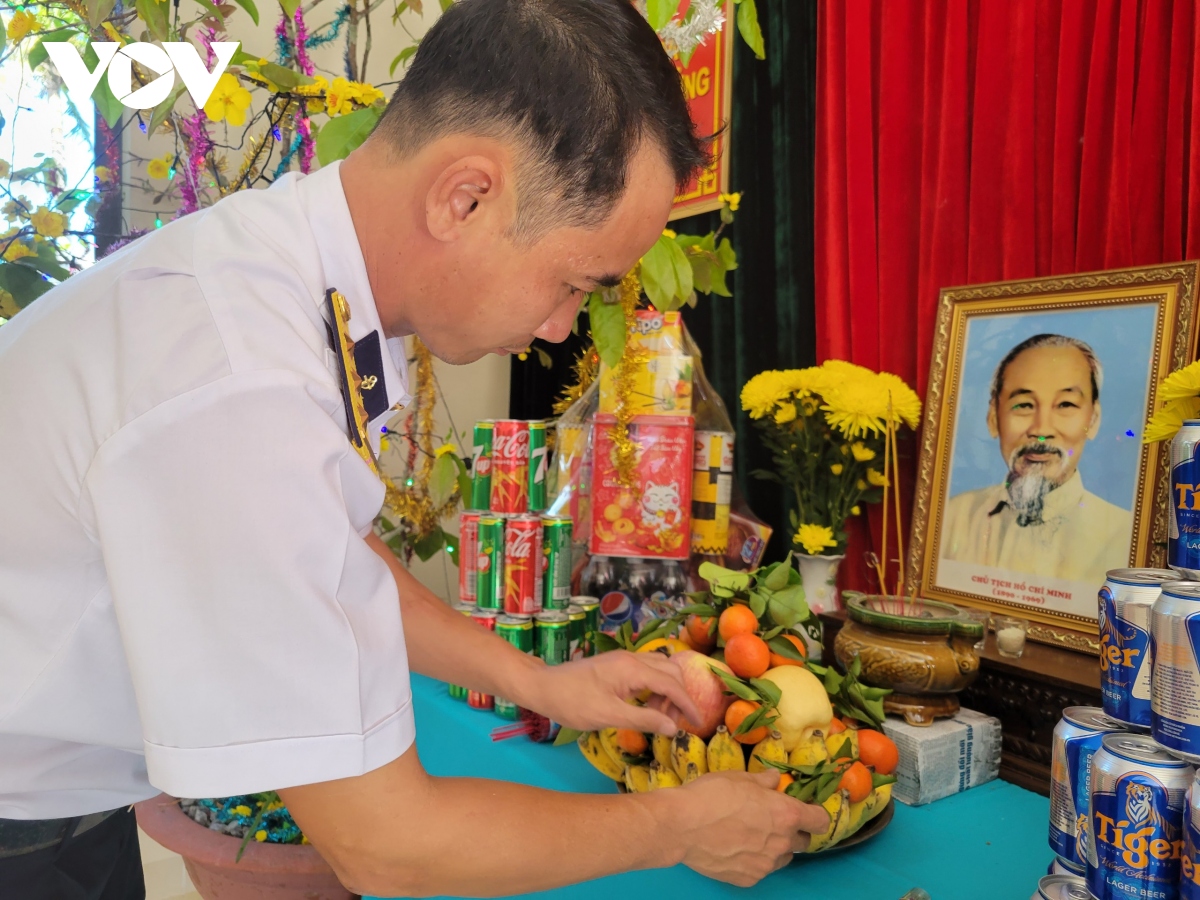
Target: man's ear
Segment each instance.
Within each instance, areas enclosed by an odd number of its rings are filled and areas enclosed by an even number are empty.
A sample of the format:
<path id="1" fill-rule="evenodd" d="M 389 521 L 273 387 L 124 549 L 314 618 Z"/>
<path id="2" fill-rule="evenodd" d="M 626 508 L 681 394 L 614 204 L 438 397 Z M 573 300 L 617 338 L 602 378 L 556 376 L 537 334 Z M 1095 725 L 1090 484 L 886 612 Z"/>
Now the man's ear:
<path id="1" fill-rule="evenodd" d="M 1087 432 L 1087 439 L 1091 440 L 1095 439 L 1100 429 L 1102 417 L 1102 412 L 1100 402 L 1096 401 L 1093 412 L 1092 420 Z"/>
<path id="2" fill-rule="evenodd" d="M 990 436 L 994 439 L 998 439 L 999 435 L 997 411 L 995 400 L 989 404 L 987 416 L 987 425 Z"/>
<path id="3" fill-rule="evenodd" d="M 482 156 L 460 158 L 444 169 L 433 182 L 426 197 L 426 223 L 431 236 L 440 241 L 456 240 L 468 224 L 479 217 L 481 207 L 493 203 L 501 193 L 503 183 L 499 164 L 495 160 Z"/>

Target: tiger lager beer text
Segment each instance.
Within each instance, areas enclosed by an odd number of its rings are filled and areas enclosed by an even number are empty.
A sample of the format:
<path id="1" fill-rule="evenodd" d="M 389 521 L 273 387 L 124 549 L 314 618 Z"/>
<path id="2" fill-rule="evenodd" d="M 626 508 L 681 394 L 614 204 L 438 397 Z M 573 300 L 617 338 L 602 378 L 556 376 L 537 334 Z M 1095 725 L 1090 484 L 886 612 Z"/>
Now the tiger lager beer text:
<path id="1" fill-rule="evenodd" d="M 1105 735 L 1093 760 L 1090 803 L 1090 839 L 1088 845 L 1087 886 L 1095 900 L 1130 900 L 1152 897 L 1161 900 L 1177 900 L 1180 862 L 1184 841 L 1182 831 L 1186 792 L 1193 779 L 1193 769 L 1161 748 L 1146 734 L 1114 733 Z"/>
<path id="2" fill-rule="evenodd" d="M 504 566 L 504 610 L 511 615 L 532 615 L 542 610 L 542 521 L 535 516 L 516 516 L 507 521 L 505 535 Z"/>
<path id="3" fill-rule="evenodd" d="M 524 514 L 528 508 L 529 475 L 529 422 L 516 420 L 498 420 L 494 423 L 493 436 L 490 508 L 493 513 Z"/>
<path id="4" fill-rule="evenodd" d="M 1176 755 L 1195 763 L 1200 761 L 1200 667 L 1198 663 L 1200 643 L 1200 584 L 1189 580 L 1164 583 L 1161 596 L 1154 603 L 1151 619 L 1151 633 L 1154 649 L 1153 669 L 1151 687 L 1151 733 L 1155 741 Z"/>
<path id="5" fill-rule="evenodd" d="M 472 494 L 470 505 L 473 510 L 489 510 L 492 476 L 493 434 L 494 423 L 490 420 L 483 420 L 476 423 L 474 427 L 472 459 Z"/>
<path id="6" fill-rule="evenodd" d="M 1126 730 L 1122 724 L 1110 718 L 1097 707 L 1067 707 L 1053 733 L 1052 745 L 1049 842 L 1054 852 L 1070 866 L 1083 868 L 1087 855 L 1085 849 L 1089 808 L 1089 784 L 1093 757 L 1099 748 L 1103 734 Z"/>
<path id="7" fill-rule="evenodd" d="M 1168 565 L 1190 579 L 1200 580 L 1200 461 L 1197 457 L 1197 451 L 1200 447 L 1200 420 L 1186 420 L 1172 441 L 1170 450 L 1171 514 L 1169 521 L 1167 557 Z"/>
<path id="8" fill-rule="evenodd" d="M 1150 727 L 1151 654 L 1150 635 L 1151 608 L 1160 594 L 1164 582 L 1178 580 L 1179 574 L 1169 569 L 1115 569 L 1107 572 L 1107 579 L 1098 596 L 1098 612 L 1101 646 L 1100 661 L 1103 710 L 1111 717 L 1127 724 L 1142 728 Z"/>

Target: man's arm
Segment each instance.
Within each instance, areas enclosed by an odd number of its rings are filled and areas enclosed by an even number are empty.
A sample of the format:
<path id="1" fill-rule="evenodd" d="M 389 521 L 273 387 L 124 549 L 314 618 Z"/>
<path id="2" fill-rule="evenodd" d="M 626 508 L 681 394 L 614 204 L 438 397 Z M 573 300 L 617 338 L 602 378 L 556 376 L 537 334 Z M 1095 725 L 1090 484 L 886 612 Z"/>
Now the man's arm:
<path id="1" fill-rule="evenodd" d="M 418 897 L 444 894 L 483 897 L 529 893 L 625 871 L 684 864 L 703 874 L 746 887 L 791 861 L 792 852 L 806 849 L 811 831 L 821 832 L 829 825 L 826 811 L 772 790 L 778 773 L 716 773 L 703 776 L 685 787 L 642 794 L 587 795 L 553 792 L 505 782 L 463 778 L 435 778 L 425 773 L 414 746 L 394 762 L 359 777 L 285 789 L 278 792 L 300 827 L 350 890 L 378 895 Z M 471 841 L 470 852 L 463 852 L 463 837 L 482 834 L 487 839 Z"/>
<path id="2" fill-rule="evenodd" d="M 648 732 L 675 733 L 676 724 L 660 712 L 628 704 L 627 699 L 647 689 L 667 697 L 694 722 L 702 718 L 685 690 L 681 672 L 661 655 L 615 652 L 561 666 L 548 667 L 449 607 L 415 579 L 378 536 L 370 534 L 366 541 L 389 567 L 398 587 L 410 670 L 502 697 L 546 715 L 558 723 L 583 730 L 611 727 L 628 727 Z"/>

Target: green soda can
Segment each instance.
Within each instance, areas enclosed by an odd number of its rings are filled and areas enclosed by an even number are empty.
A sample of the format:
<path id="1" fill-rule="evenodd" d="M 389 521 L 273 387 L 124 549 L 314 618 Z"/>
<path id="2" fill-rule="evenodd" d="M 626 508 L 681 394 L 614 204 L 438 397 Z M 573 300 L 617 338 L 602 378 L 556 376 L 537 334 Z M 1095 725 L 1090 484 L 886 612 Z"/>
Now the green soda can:
<path id="1" fill-rule="evenodd" d="M 561 611 L 544 611 L 535 616 L 535 624 L 534 637 L 537 656 L 549 665 L 557 665 L 568 661 L 570 657 L 570 624 L 567 614 Z"/>
<path id="2" fill-rule="evenodd" d="M 486 511 L 490 506 L 494 422 L 490 420 L 483 420 L 476 423 L 474 427 L 472 462 L 472 493 L 470 509 Z"/>
<path id="3" fill-rule="evenodd" d="M 495 632 L 522 652 L 532 654 L 534 647 L 534 628 L 531 616 L 503 615 L 496 620 Z M 513 720 L 518 719 L 518 706 L 511 701 L 497 696 L 494 701 L 494 712 L 502 718 Z"/>
<path id="4" fill-rule="evenodd" d="M 543 530 L 543 610 L 564 610 L 569 606 L 571 593 L 570 588 L 572 562 L 572 521 L 570 517 L 551 517 L 543 516 L 542 520 Z"/>
<path id="5" fill-rule="evenodd" d="M 478 546 L 476 604 L 481 609 L 499 610 L 503 608 L 505 590 L 504 573 L 505 523 L 501 517 L 481 514 L 478 525 Z"/>
<path id="6" fill-rule="evenodd" d="M 448 684 L 448 691 L 451 698 L 465 702 L 467 698 L 467 689 L 461 686 L 452 684 Z M 456 602 L 452 604 L 451 608 L 469 618 L 476 608 L 475 604 L 463 602 Z"/>
<path id="7" fill-rule="evenodd" d="M 600 602 L 598 598 L 587 596 L 574 596 L 570 598 L 570 605 L 582 609 L 585 615 L 585 629 L 583 642 L 584 656 L 593 656 L 595 652 L 594 636 L 600 629 Z"/>
<path id="8" fill-rule="evenodd" d="M 570 604 L 566 611 L 569 622 L 569 641 L 570 651 L 569 655 L 572 660 L 583 658 L 585 654 L 587 635 L 586 613 L 581 606 Z"/>
<path id="9" fill-rule="evenodd" d="M 548 450 L 546 442 L 546 421 L 530 421 L 528 425 L 529 429 L 529 460 L 528 471 L 529 477 L 528 512 L 539 512 L 547 508 L 547 492 Z"/>

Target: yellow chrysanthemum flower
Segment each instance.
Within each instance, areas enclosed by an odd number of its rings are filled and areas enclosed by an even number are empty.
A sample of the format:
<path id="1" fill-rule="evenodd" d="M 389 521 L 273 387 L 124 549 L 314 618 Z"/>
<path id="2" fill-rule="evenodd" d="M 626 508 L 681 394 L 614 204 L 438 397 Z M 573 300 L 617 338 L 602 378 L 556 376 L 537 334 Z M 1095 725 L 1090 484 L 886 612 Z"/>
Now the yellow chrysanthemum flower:
<path id="1" fill-rule="evenodd" d="M 851 515 L 857 516 L 861 514 L 861 507 L 858 505 L 856 505 L 851 508 Z"/>
<path id="2" fill-rule="evenodd" d="M 236 77 L 229 73 L 223 73 L 219 79 L 215 88 L 203 108 L 206 115 L 211 121 L 217 122 L 224 121 L 236 127 L 244 124 L 251 101 L 250 92 L 242 86 Z"/>
<path id="3" fill-rule="evenodd" d="M 162 158 L 156 158 L 149 161 L 147 165 L 147 174 L 152 179 L 164 179 L 168 178 L 170 169 L 168 162 Z"/>
<path id="4" fill-rule="evenodd" d="M 820 555 L 822 551 L 828 548 L 836 547 L 837 543 L 834 538 L 832 530 L 827 526 L 809 523 L 800 525 L 798 530 L 794 537 L 794 543 L 800 545 L 809 555 Z"/>
<path id="5" fill-rule="evenodd" d="M 751 418 L 759 419 L 773 412 L 781 400 L 788 395 L 780 380 L 780 372 L 770 370 L 755 375 L 743 386 L 740 397 L 742 408 L 748 412 Z"/>
<path id="6" fill-rule="evenodd" d="M 1168 401 L 1200 396 L 1200 360 L 1167 375 L 1161 384 L 1159 393 L 1160 399 Z"/>
<path id="7" fill-rule="evenodd" d="M 791 402 L 787 402 L 779 407 L 774 416 L 775 423 L 782 425 L 792 421 L 796 419 L 797 413 L 795 404 Z"/>
<path id="8" fill-rule="evenodd" d="M 822 365 L 828 376 L 828 384 L 822 393 L 827 422 L 850 438 L 862 437 L 869 433 L 880 434 L 886 429 L 889 419 L 897 424 L 906 424 L 914 428 L 919 424 L 921 404 L 915 393 L 899 378 L 889 373 L 875 373 L 863 367 L 839 360 L 831 360 Z"/>
<path id="9" fill-rule="evenodd" d="M 735 212 L 738 210 L 742 196 L 741 192 L 723 193 L 719 195 L 719 201 L 728 205 L 730 211 Z"/>
<path id="10" fill-rule="evenodd" d="M 447 442 L 438 447 L 435 453 L 435 457 L 440 457 L 449 453 L 455 453 L 455 447 L 453 443 Z"/>
<path id="11" fill-rule="evenodd" d="M 30 12 L 23 10 L 18 10 L 10 19 L 6 29 L 7 37 L 12 41 L 19 41 L 37 26 L 36 17 Z"/>
<path id="12" fill-rule="evenodd" d="M 861 442 L 854 442 L 850 447 L 850 451 L 857 462 L 866 462 L 872 460 L 876 457 L 876 453 Z"/>
<path id="13" fill-rule="evenodd" d="M 831 471 L 834 476 L 839 476 L 843 473 L 844 469 L 844 465 L 839 463 L 830 466 Z"/>
<path id="14" fill-rule="evenodd" d="M 335 78 L 327 90 L 325 96 L 326 110 L 331 117 L 347 114 L 353 110 L 353 99 L 359 91 L 346 79 L 340 76 Z"/>
<path id="15" fill-rule="evenodd" d="M 867 472 L 867 481 L 872 485 L 878 487 L 882 487 L 889 484 L 889 480 L 882 473 L 870 467 Z"/>
<path id="16" fill-rule="evenodd" d="M 30 216 L 30 220 L 37 234 L 43 237 L 52 238 L 61 237 L 66 229 L 67 217 L 61 213 L 50 210 L 46 206 L 41 206 Z"/>
<path id="17" fill-rule="evenodd" d="M 1184 421 L 1188 419 L 1200 418 L 1200 397 L 1193 396 L 1169 400 L 1150 417 L 1143 439 L 1143 443 L 1153 443 L 1172 439 L 1182 426 Z"/>

